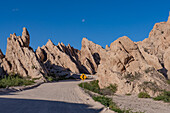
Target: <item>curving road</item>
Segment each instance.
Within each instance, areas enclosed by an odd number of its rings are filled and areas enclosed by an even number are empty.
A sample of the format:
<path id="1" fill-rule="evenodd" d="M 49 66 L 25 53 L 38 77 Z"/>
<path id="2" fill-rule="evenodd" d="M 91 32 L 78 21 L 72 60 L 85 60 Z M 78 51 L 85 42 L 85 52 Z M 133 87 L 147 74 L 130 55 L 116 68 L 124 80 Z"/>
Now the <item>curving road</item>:
<path id="1" fill-rule="evenodd" d="M 45 83 L 36 88 L 19 92 L 15 92 L 3 95 L 1 93 L 0 98 L 0 113 L 109 113 L 113 111 L 108 110 L 102 105 L 97 102 L 95 102 L 86 94 L 76 85 L 82 81 L 68 80 L 70 81 L 63 81 L 52 83 Z"/>

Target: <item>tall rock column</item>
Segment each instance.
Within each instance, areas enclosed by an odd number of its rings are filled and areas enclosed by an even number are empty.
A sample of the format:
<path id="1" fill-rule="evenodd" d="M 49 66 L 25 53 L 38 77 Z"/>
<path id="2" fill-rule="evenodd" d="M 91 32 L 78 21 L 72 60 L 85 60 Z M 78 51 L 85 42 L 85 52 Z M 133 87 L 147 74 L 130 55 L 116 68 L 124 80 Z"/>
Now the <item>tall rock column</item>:
<path id="1" fill-rule="evenodd" d="M 21 39 L 23 40 L 23 44 L 25 44 L 22 46 L 29 47 L 30 40 L 30 36 L 26 28 L 24 26 Z"/>

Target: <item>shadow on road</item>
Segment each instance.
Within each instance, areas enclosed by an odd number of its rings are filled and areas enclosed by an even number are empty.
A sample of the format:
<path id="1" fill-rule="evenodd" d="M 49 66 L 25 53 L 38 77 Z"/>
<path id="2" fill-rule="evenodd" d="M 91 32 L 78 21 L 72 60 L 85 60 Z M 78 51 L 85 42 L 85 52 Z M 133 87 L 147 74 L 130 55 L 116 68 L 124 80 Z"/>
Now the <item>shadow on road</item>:
<path id="1" fill-rule="evenodd" d="M 15 99 L 9 98 L 0 98 L 0 113 L 98 113 L 103 109 L 94 109 L 90 108 L 90 106 L 84 104 L 70 103 L 63 102 L 57 101 L 42 100 L 24 99 L 19 99 L 13 98 Z"/>

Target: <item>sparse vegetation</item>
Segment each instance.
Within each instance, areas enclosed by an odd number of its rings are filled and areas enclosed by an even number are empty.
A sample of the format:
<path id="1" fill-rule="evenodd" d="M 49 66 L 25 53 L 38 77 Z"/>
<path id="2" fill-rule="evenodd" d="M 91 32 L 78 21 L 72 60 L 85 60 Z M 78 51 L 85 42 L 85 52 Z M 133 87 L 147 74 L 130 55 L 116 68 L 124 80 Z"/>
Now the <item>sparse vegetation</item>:
<path id="1" fill-rule="evenodd" d="M 45 76 L 45 77 L 48 82 L 52 82 L 57 81 L 56 75 L 51 73 L 49 74 L 47 75 L 49 76 Z"/>
<path id="2" fill-rule="evenodd" d="M 147 73 L 151 72 L 155 70 L 153 67 L 148 67 L 150 68 L 145 69 L 145 73 Z"/>
<path id="3" fill-rule="evenodd" d="M 144 92 L 140 92 L 138 95 L 139 98 L 150 98 L 150 95 L 148 93 Z"/>
<path id="4" fill-rule="evenodd" d="M 115 84 L 109 84 L 111 85 L 105 88 L 101 89 L 100 90 L 100 94 L 105 95 L 114 95 L 115 92 L 116 94 L 117 89 L 117 85 Z"/>
<path id="5" fill-rule="evenodd" d="M 128 93 L 124 95 L 130 96 L 132 94 Z"/>
<path id="6" fill-rule="evenodd" d="M 170 84 L 170 80 L 167 80 L 167 83 Z"/>
<path id="7" fill-rule="evenodd" d="M 163 93 L 158 96 L 152 99 L 159 101 L 161 101 L 161 100 L 165 102 L 170 102 L 170 91 L 164 91 Z"/>
<path id="8" fill-rule="evenodd" d="M 110 86 L 106 87 L 107 88 L 100 89 L 99 85 L 98 84 L 99 81 L 97 80 L 93 80 L 95 81 L 92 81 L 88 83 L 89 82 L 81 83 L 78 85 L 83 88 L 91 91 L 99 94 L 106 95 L 113 95 L 117 90 L 117 85 L 115 84 L 112 85 L 111 83 Z"/>
<path id="9" fill-rule="evenodd" d="M 85 90 L 87 92 L 92 96 L 93 100 L 97 101 L 104 105 L 104 106 L 108 107 L 112 110 L 119 113 L 139 113 L 137 112 L 133 112 L 130 110 L 122 110 L 116 105 L 117 104 L 113 102 L 112 99 L 105 96 L 103 95 L 109 95 L 114 94 L 117 90 L 117 85 L 115 84 L 112 85 L 112 84 L 109 86 L 103 89 L 100 89 L 99 85 L 98 84 L 99 81 L 98 80 L 94 80 L 94 81 L 82 83 L 79 84 L 79 86 L 85 89 L 87 89 L 87 91 Z M 102 96 L 97 96 L 93 94 L 89 93 L 89 91 L 91 91 L 99 94 L 100 95 Z M 142 113 L 144 112 L 139 112 Z"/>
<path id="10" fill-rule="evenodd" d="M 44 77 L 48 80 L 46 81 L 53 82 L 61 80 L 76 79 L 73 77 L 66 78 L 67 74 L 62 76 L 57 76 L 53 73 L 49 73 L 51 74 L 47 74 L 49 75 Z"/>
<path id="11" fill-rule="evenodd" d="M 147 91 L 145 90 L 149 89 L 155 92 L 160 91 L 161 91 L 161 90 L 158 85 L 154 82 L 148 81 L 144 81 L 143 83 L 138 86 L 141 87 L 146 93 Z"/>
<path id="12" fill-rule="evenodd" d="M 97 80 L 93 80 L 95 81 L 92 81 L 88 83 L 89 82 L 81 83 L 80 82 L 79 86 L 85 89 L 89 90 L 93 92 L 101 94 L 100 93 L 100 88 L 98 84 L 99 81 Z"/>
<path id="13" fill-rule="evenodd" d="M 108 108 L 116 112 L 121 113 L 139 113 L 137 112 L 133 112 L 130 110 L 124 110 L 126 109 L 123 110 L 119 108 L 116 104 L 116 103 L 113 102 L 112 99 L 104 96 L 92 96 L 92 98 L 96 101 L 100 102 L 102 104 L 107 107 L 110 107 Z M 141 111 L 140 113 L 142 113 Z"/>
<path id="14" fill-rule="evenodd" d="M 0 88 L 5 88 L 13 86 L 22 86 L 31 85 L 35 83 L 33 80 L 28 80 L 25 78 L 23 78 L 18 75 L 11 75 L 7 76 L 5 75 L 4 77 L 0 79 Z"/>
<path id="15" fill-rule="evenodd" d="M 141 73 L 139 72 L 135 72 L 135 75 L 131 74 L 133 73 L 128 73 L 124 76 L 125 78 L 126 79 L 130 81 L 139 80 L 140 76 L 141 78 Z"/>

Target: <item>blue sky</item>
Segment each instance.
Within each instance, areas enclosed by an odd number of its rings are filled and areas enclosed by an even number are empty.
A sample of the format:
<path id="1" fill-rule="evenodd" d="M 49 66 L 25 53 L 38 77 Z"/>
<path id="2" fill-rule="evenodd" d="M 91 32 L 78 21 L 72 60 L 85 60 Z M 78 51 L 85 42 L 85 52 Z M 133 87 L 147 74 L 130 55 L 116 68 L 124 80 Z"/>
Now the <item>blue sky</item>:
<path id="1" fill-rule="evenodd" d="M 30 46 L 34 48 L 34 50 L 39 46 L 45 45 L 49 38 L 56 44 L 58 44 L 58 42 L 62 42 L 67 45 L 69 42 L 74 48 L 81 49 L 81 41 L 83 37 L 87 37 L 90 40 L 104 47 L 108 45 L 119 37 L 126 35 L 127 36 L 134 41 L 140 41 L 148 37 L 149 33 L 153 27 L 154 24 L 158 22 L 167 21 L 170 9 L 170 0 L 160 0 L 162 1 L 154 0 L 27 0 L 1 0 L 0 3 L 0 47 L 5 55 L 6 49 L 6 41 L 10 34 L 15 32 L 18 36 L 22 34 L 22 28 L 25 27 L 27 28 L 30 34 L 31 38 Z"/>

